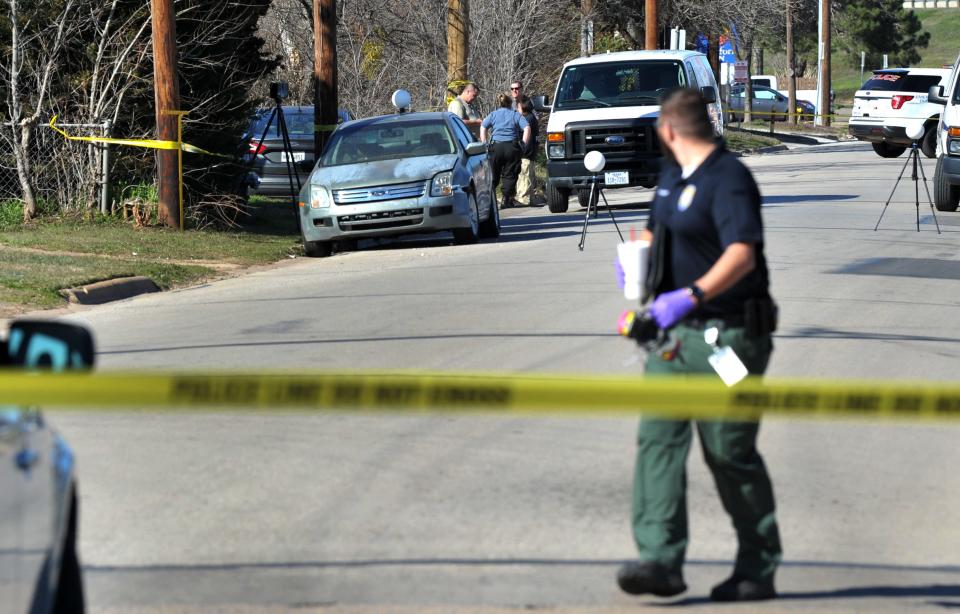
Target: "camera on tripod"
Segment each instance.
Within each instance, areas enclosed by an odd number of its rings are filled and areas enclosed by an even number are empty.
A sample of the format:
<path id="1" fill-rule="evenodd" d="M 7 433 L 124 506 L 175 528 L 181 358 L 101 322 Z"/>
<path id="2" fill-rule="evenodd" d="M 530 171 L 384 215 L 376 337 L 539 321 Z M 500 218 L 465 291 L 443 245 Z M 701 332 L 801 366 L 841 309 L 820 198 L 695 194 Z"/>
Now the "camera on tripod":
<path id="1" fill-rule="evenodd" d="M 287 82 L 284 81 L 270 82 L 270 98 L 271 98 L 279 103 L 281 101 L 285 99 L 289 96 L 289 87 Z"/>

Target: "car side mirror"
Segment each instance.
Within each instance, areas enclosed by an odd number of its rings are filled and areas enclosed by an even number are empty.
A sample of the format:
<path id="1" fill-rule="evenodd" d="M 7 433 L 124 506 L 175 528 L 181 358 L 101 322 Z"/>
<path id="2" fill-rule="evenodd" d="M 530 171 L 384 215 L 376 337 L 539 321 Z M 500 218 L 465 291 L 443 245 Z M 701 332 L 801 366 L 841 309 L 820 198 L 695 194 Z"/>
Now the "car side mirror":
<path id="1" fill-rule="evenodd" d="M 542 95 L 536 95 L 531 98 L 535 110 L 540 112 L 544 112 L 548 113 L 552 111 L 552 106 L 549 105 L 549 97 Z"/>
<path id="2" fill-rule="evenodd" d="M 48 368 L 56 370 L 73 369 L 89 369 L 94 366 L 95 358 L 94 342 L 91 333 L 83 326 L 56 321 L 44 320 L 16 320 L 10 324 L 6 351 L 4 357 L 9 366 L 24 368 Z"/>
<path id="3" fill-rule="evenodd" d="M 482 142 L 471 142 L 466 146 L 465 151 L 468 156 L 472 156 L 481 155 L 487 153 L 487 145 Z"/>
<path id="4" fill-rule="evenodd" d="M 946 105 L 948 101 L 943 94 L 943 85 L 933 85 L 929 87 L 928 94 L 928 101 L 935 104 Z"/>
<path id="5" fill-rule="evenodd" d="M 711 86 L 705 86 L 700 88 L 701 95 L 706 103 L 711 104 L 717 102 L 717 93 L 715 88 Z"/>

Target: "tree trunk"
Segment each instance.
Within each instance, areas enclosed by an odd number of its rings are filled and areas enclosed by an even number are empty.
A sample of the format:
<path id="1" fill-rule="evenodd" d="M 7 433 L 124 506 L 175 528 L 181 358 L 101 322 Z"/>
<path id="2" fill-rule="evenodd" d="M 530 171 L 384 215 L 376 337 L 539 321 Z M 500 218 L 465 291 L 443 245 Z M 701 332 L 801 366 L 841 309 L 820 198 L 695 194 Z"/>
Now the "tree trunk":
<path id="1" fill-rule="evenodd" d="M 29 157 L 29 145 L 33 129 L 28 125 L 20 126 L 19 140 L 16 135 L 17 125 L 13 127 L 14 133 L 12 141 L 17 170 L 17 174 L 22 193 L 23 209 L 23 221 L 28 222 L 36 217 L 37 211 L 37 205 L 31 181 L 31 163 Z"/>

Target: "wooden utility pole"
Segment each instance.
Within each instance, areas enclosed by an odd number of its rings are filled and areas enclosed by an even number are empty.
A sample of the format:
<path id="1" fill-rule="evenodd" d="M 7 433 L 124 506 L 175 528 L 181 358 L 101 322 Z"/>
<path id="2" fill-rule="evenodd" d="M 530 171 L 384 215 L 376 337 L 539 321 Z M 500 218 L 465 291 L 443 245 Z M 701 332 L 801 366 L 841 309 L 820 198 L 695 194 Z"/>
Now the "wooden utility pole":
<path id="1" fill-rule="evenodd" d="M 645 0 L 645 48 L 648 50 L 654 50 L 658 48 L 658 31 L 657 0 Z"/>
<path id="2" fill-rule="evenodd" d="M 447 74 L 448 84 L 458 81 L 466 81 L 468 77 L 469 29 L 469 11 L 468 0 L 448 0 L 447 23 Z"/>
<path id="3" fill-rule="evenodd" d="M 338 81 L 336 35 L 336 0 L 313 0 L 314 48 L 314 144 L 315 159 L 319 158 L 338 120 Z"/>
<path id="4" fill-rule="evenodd" d="M 797 123 L 796 109 L 797 104 L 796 99 L 796 80 L 794 54 L 793 28 L 792 23 L 793 19 L 791 2 L 793 0 L 786 0 L 786 45 L 787 67 L 788 93 L 788 116 L 789 124 L 794 125 Z"/>
<path id="5" fill-rule="evenodd" d="M 179 101 L 175 15 L 173 7 L 173 0 L 151 0 L 152 20 L 152 36 L 154 65 L 155 105 L 157 132 L 157 140 L 177 141 L 178 116 L 169 112 L 179 111 Z M 171 149 L 156 149 L 159 208 L 159 216 L 162 223 L 169 227 L 180 228 L 180 198 L 178 168 L 178 151 Z"/>

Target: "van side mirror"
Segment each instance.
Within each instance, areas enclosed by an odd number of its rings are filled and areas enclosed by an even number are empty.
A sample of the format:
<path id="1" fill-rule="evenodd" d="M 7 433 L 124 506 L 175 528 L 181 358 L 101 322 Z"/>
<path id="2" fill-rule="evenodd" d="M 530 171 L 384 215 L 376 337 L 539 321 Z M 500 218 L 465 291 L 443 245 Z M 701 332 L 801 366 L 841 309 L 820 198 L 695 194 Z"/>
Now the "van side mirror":
<path id="1" fill-rule="evenodd" d="M 90 332 L 83 326 L 56 321 L 44 320 L 16 320 L 10 324 L 6 352 L 4 357 L 6 365 L 22 368 L 47 368 L 55 370 L 76 369 L 89 369 L 94 366 L 95 354 L 93 338 Z"/>
<path id="2" fill-rule="evenodd" d="M 544 95 L 536 95 L 531 98 L 535 110 L 540 112 L 544 112 L 548 113 L 552 111 L 552 106 L 549 105 L 549 97 Z"/>
<path id="3" fill-rule="evenodd" d="M 711 86 L 705 86 L 700 88 L 701 95 L 706 103 L 711 104 L 717 102 L 717 93 L 715 88 Z"/>
<path id="4" fill-rule="evenodd" d="M 928 101 L 935 104 L 946 105 L 948 101 L 943 94 L 943 85 L 933 85 L 929 87 L 928 94 Z"/>

